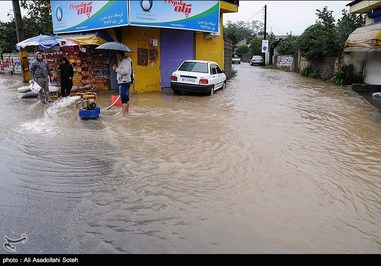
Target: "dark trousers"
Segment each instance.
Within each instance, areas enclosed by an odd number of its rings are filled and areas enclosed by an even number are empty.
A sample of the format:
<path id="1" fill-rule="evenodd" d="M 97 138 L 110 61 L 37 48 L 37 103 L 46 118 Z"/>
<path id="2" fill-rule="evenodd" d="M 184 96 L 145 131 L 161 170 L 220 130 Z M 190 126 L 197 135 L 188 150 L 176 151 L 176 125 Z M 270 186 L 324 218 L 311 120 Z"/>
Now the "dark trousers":
<path id="1" fill-rule="evenodd" d="M 73 83 L 72 79 L 69 79 L 69 77 L 61 77 L 61 96 L 64 97 L 69 96 L 71 91 L 72 85 L 73 87 Z"/>

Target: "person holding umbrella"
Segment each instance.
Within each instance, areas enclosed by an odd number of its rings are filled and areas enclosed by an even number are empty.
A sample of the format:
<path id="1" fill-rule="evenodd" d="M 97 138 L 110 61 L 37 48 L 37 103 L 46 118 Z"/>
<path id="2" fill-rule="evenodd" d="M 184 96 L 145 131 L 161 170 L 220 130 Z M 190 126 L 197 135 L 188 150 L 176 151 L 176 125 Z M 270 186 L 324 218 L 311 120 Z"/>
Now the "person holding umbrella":
<path id="1" fill-rule="evenodd" d="M 124 51 L 119 51 L 118 53 L 119 61 L 117 65 L 115 64 L 113 65 L 113 69 L 117 74 L 117 80 L 119 92 L 119 94 L 122 104 L 122 116 L 124 117 L 128 114 L 129 110 L 129 92 L 131 84 L 132 68 L 132 62 L 130 58 L 126 56 Z"/>
<path id="2" fill-rule="evenodd" d="M 49 95 L 49 81 L 52 75 L 47 64 L 43 59 L 44 58 L 42 53 L 37 51 L 36 55 L 36 59 L 35 61 L 31 63 L 30 69 L 31 77 L 31 83 L 32 83 L 36 82 L 41 88 L 38 94 L 40 100 L 44 103 L 50 103 L 52 102 Z"/>
<path id="3" fill-rule="evenodd" d="M 119 96 L 118 98 L 108 109 L 112 107 L 117 101 L 120 97 L 122 104 L 122 114 L 124 118 L 129 112 L 129 91 L 130 87 L 133 82 L 133 76 L 132 61 L 129 57 L 125 56 L 125 53 L 133 53 L 133 50 L 123 43 L 116 41 L 111 42 L 107 42 L 95 48 L 96 49 L 109 51 L 116 52 L 118 59 L 117 57 L 118 64 L 114 64 L 112 68 L 116 73 L 119 92 Z"/>

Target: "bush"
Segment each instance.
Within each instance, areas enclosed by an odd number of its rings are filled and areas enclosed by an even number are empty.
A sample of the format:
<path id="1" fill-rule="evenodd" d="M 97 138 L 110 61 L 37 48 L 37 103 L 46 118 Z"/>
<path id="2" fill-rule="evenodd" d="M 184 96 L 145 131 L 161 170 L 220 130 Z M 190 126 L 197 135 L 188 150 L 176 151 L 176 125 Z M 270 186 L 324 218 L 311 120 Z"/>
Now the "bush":
<path id="1" fill-rule="evenodd" d="M 345 64 L 340 67 L 339 71 L 335 73 L 334 77 L 330 80 L 334 83 L 338 85 L 350 85 L 354 83 L 362 83 L 363 81 L 362 76 L 359 75 L 355 73 L 355 70 L 353 64 Z"/>
<path id="2" fill-rule="evenodd" d="M 311 67 L 307 67 L 303 69 L 302 69 L 300 73 L 303 76 L 310 77 L 316 79 L 321 79 L 321 75 L 320 71 L 312 69 Z"/>

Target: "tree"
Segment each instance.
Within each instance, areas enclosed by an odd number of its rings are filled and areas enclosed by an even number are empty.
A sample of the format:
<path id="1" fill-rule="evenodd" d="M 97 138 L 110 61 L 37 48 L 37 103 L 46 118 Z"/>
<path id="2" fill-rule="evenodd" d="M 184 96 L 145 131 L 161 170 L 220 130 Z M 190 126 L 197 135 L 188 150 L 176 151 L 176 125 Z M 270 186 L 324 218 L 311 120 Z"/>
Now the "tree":
<path id="1" fill-rule="evenodd" d="M 49 14 L 50 8 L 49 10 L 50 1 L 42 0 L 29 1 L 25 0 L 20 0 L 21 7 L 27 10 L 27 16 L 22 17 L 25 33 L 25 38 L 28 38 L 42 34 L 48 35 L 53 34 L 52 22 L 52 18 L 50 12 Z M 17 42 L 16 30 L 13 14 L 9 13 L 8 15 L 11 19 L 11 22 L 0 22 L 0 33 L 2 37 L 0 41 L 0 52 L 10 52 L 15 51 L 15 46 Z"/>
<path id="2" fill-rule="evenodd" d="M 334 12 L 332 11 L 328 11 L 327 6 L 325 6 L 321 12 L 319 9 L 316 9 L 317 13 L 316 14 L 318 17 L 316 23 L 321 24 L 327 28 L 334 28 L 335 26 L 335 19 L 332 14 Z"/>
<path id="3" fill-rule="evenodd" d="M 261 53 L 262 41 L 263 40 L 257 37 L 255 37 L 255 38 L 251 40 L 250 45 L 250 51 L 251 55 L 260 55 Z"/>
<path id="4" fill-rule="evenodd" d="M 250 23 L 242 21 L 234 22 L 228 21 L 226 25 L 225 27 L 224 25 L 224 34 L 232 40 L 233 45 L 235 45 L 240 41 L 244 39 L 245 39 L 249 42 L 257 35 L 259 30 L 261 27 L 261 22 L 255 21 L 250 22 Z"/>
<path id="5" fill-rule="evenodd" d="M 28 14 L 27 18 L 23 18 L 27 38 L 41 34 L 48 35 L 53 34 L 53 29 L 52 18 L 50 12 L 50 0 L 36 0 L 32 1 L 26 0 L 20 0 L 21 7 L 26 9 Z M 30 22 L 29 28 L 29 32 L 26 30 L 27 26 L 25 20 L 30 17 L 29 24 Z"/>
<path id="6" fill-rule="evenodd" d="M 279 44 L 278 49 L 279 56 L 280 55 L 293 55 L 297 54 L 299 48 L 298 41 L 299 40 L 298 36 L 290 35 L 289 35 Z"/>
<path id="7" fill-rule="evenodd" d="M 15 30 L 15 25 L 14 21 L 9 21 L 11 22 L 0 22 L 0 36 L 2 36 L 2 38 L 0 38 L 0 54 L 5 53 L 9 53 L 15 50 L 15 45 L 17 42 L 17 38 Z"/>
<path id="8" fill-rule="evenodd" d="M 237 49 L 237 54 L 241 56 L 246 53 L 250 51 L 248 46 L 246 45 L 241 45 L 243 46 L 239 46 Z"/>
<path id="9" fill-rule="evenodd" d="M 338 34 L 336 30 L 335 24 L 335 20 L 332 14 L 334 11 L 328 11 L 326 6 L 322 11 L 316 9 L 317 13 L 318 19 L 315 24 L 307 28 L 300 37 L 299 47 L 300 49 L 301 55 L 309 59 L 314 59 L 326 56 L 332 56 L 337 55 L 340 49 L 339 44 L 339 39 Z"/>
<path id="10" fill-rule="evenodd" d="M 349 35 L 357 28 L 361 27 L 365 25 L 365 16 L 362 14 L 349 14 L 344 8 L 342 11 L 342 16 L 339 20 L 338 18 L 337 26 L 337 30 L 339 38 L 339 44 L 341 49 L 343 49 L 346 41 L 347 40 Z"/>

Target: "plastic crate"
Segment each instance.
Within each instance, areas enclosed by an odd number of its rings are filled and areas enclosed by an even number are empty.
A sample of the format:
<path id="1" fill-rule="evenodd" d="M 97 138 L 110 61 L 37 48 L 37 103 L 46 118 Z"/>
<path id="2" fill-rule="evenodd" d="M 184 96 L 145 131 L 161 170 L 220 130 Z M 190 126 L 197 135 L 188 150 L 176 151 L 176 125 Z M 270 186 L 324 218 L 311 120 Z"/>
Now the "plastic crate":
<path id="1" fill-rule="evenodd" d="M 82 119 L 97 119 L 99 117 L 100 113 L 100 107 L 96 107 L 96 108 L 92 110 L 82 109 L 79 110 L 79 117 Z"/>

